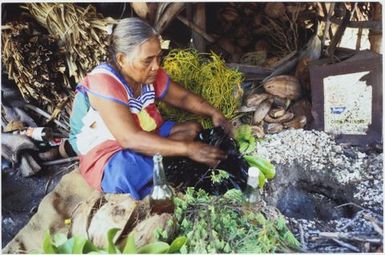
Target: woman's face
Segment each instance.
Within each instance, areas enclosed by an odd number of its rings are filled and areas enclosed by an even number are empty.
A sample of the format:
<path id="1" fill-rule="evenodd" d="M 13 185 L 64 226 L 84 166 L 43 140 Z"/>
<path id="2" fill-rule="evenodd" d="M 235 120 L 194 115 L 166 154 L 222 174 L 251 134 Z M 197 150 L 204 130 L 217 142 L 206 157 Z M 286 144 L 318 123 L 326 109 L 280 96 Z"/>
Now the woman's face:
<path id="1" fill-rule="evenodd" d="M 160 41 L 156 35 L 139 46 L 136 52 L 137 55 L 133 56 L 133 61 L 124 56 L 121 66 L 123 75 L 128 76 L 136 82 L 142 84 L 150 84 L 154 82 L 156 78 L 157 73 L 160 66 L 160 58 L 161 54 Z"/>

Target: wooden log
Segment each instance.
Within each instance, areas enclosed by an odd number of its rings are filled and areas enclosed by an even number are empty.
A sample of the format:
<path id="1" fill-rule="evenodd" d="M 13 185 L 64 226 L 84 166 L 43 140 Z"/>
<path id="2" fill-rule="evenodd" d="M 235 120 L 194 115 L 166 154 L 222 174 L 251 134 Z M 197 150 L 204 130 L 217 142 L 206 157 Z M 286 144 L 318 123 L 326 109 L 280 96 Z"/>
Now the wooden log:
<path id="1" fill-rule="evenodd" d="M 328 29 L 329 31 L 330 26 L 330 22 L 331 22 L 330 18 L 331 18 L 335 3 L 331 2 L 329 8 L 328 12 L 326 9 L 326 5 L 324 4 L 323 3 L 324 12 L 326 12 L 326 22 L 324 32 L 322 38 L 321 45 L 321 49 L 322 49 L 325 43 L 326 38 L 327 34 Z"/>
<path id="2" fill-rule="evenodd" d="M 327 49 L 327 54 L 333 62 L 335 49 L 336 49 L 337 44 L 340 42 L 345 30 L 346 30 L 347 25 L 350 20 L 351 16 L 351 12 L 347 9 L 345 9 L 345 14 L 342 20 L 341 24 L 338 28 Z"/>
<path id="3" fill-rule="evenodd" d="M 365 28 L 370 29 L 376 32 L 381 32 L 382 30 L 382 24 L 381 20 L 379 21 L 349 21 L 346 26 L 352 28 Z M 341 25 L 343 20 L 335 17 L 331 17 L 330 20 L 333 24 Z M 326 22 L 326 18 L 321 18 L 321 20 Z M 377 9 L 381 10 L 381 6 Z"/>
<path id="4" fill-rule="evenodd" d="M 350 233 L 334 232 L 321 232 L 317 234 L 321 237 L 323 237 L 333 239 L 333 238 L 350 240 L 353 241 L 367 242 L 372 243 L 382 243 L 382 239 L 381 238 L 377 238 L 361 236 L 354 234 Z"/>
<path id="5" fill-rule="evenodd" d="M 193 15 L 193 21 L 204 33 L 206 30 L 206 7 L 204 2 L 200 3 L 196 3 L 194 4 Z M 206 48 L 206 44 L 205 40 L 202 35 L 194 31 L 193 30 L 192 37 L 195 46 L 197 50 L 201 52 L 205 52 Z"/>
<path id="6" fill-rule="evenodd" d="M 272 71 L 272 69 L 258 66 L 244 64 L 234 63 L 229 63 L 225 65 L 230 68 L 235 69 L 236 69 L 244 73 L 256 74 L 265 76 L 269 75 Z"/>
<path id="7" fill-rule="evenodd" d="M 378 31 L 377 31 L 374 29 L 370 29 L 369 35 L 369 39 L 371 47 L 370 49 L 375 52 L 381 54 L 382 50 L 382 30 Z M 370 4 L 374 7 L 370 9 L 373 11 L 373 18 L 374 22 L 379 22 L 381 25 L 382 15 L 382 8 L 381 3 L 372 3 Z"/>

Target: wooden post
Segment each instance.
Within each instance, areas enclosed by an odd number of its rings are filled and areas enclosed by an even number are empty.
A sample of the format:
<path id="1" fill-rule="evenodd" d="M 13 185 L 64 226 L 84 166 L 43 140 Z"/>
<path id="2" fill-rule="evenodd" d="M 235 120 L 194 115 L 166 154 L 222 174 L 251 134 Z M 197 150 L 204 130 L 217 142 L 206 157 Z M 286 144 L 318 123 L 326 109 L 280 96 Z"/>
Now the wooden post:
<path id="1" fill-rule="evenodd" d="M 204 33 L 206 30 L 206 12 L 205 3 L 203 2 L 198 2 L 200 3 L 195 3 L 193 7 L 195 7 L 193 10 L 193 23 L 195 23 Z M 205 40 L 200 34 L 193 31 L 192 34 L 192 38 L 195 46 L 197 50 L 201 52 L 205 52 L 206 48 L 206 44 Z"/>
<path id="2" fill-rule="evenodd" d="M 370 29 L 369 34 L 369 39 L 371 46 L 371 50 L 377 53 L 381 54 L 382 52 L 382 32 L 376 32 Z M 382 4 L 378 2 L 374 2 L 376 3 L 369 3 L 371 4 L 371 8 L 370 9 L 372 13 L 371 17 L 373 22 L 374 21 L 380 21 L 381 23 L 382 17 Z"/>

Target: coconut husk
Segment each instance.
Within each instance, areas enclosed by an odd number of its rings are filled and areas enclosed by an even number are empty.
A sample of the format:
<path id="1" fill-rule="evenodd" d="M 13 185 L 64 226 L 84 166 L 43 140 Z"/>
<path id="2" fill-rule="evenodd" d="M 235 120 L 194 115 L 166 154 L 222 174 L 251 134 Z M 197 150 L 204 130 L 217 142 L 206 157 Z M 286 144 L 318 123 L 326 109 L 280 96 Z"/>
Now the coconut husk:
<path id="1" fill-rule="evenodd" d="M 241 120 L 242 115 L 238 115 L 238 116 L 234 118 L 231 120 L 231 124 L 234 130 L 238 128 L 239 126 L 243 124 L 243 122 Z"/>
<path id="2" fill-rule="evenodd" d="M 269 45 L 266 40 L 259 40 L 255 43 L 254 47 L 255 51 L 264 51 L 268 52 L 269 48 Z"/>
<path id="3" fill-rule="evenodd" d="M 264 125 L 265 129 L 265 132 L 269 134 L 274 134 L 279 132 L 283 130 L 283 125 L 279 123 L 268 123 Z"/>
<path id="4" fill-rule="evenodd" d="M 253 27 L 256 28 L 260 27 L 262 23 L 262 15 L 260 14 L 256 14 L 253 19 Z"/>
<path id="5" fill-rule="evenodd" d="M 233 55 L 235 52 L 236 51 L 235 46 L 231 39 L 227 37 L 222 37 L 224 38 L 219 39 L 217 43 L 220 47 L 227 51 L 229 54 Z"/>
<path id="6" fill-rule="evenodd" d="M 254 112 L 257 108 L 258 107 L 253 107 L 241 106 L 240 108 L 235 111 L 235 113 L 243 113 Z"/>
<path id="7" fill-rule="evenodd" d="M 272 118 L 268 113 L 265 117 L 264 120 L 269 123 L 282 123 L 287 122 L 294 118 L 294 114 L 290 112 L 286 112 L 283 116 L 275 118 Z"/>
<path id="8" fill-rule="evenodd" d="M 298 80 L 295 76 L 287 75 L 279 75 L 274 77 L 273 77 L 266 81 L 263 86 L 267 92 L 273 95 L 294 100 L 298 99 L 301 95 L 302 94 L 301 87 L 301 86 Z"/>
<path id="9" fill-rule="evenodd" d="M 167 213 L 159 214 L 155 214 L 137 224 L 134 229 L 130 233 L 135 237 L 135 244 L 137 248 L 139 248 L 149 243 L 152 243 L 158 240 L 155 234 L 157 229 L 161 229 L 167 232 L 167 237 L 173 237 L 176 230 L 175 219 L 173 215 Z M 169 225 L 167 222 L 172 221 L 174 224 Z"/>
<path id="10" fill-rule="evenodd" d="M 307 122 L 311 122 L 312 118 L 313 119 L 311 111 L 312 110 L 312 106 L 310 102 L 306 99 L 304 98 L 297 101 L 290 107 L 290 111 L 294 113 L 296 115 L 294 116 L 299 116 L 303 115 L 306 116 L 307 120 Z"/>
<path id="11" fill-rule="evenodd" d="M 273 99 L 273 105 L 276 107 L 280 108 L 284 108 L 286 111 L 291 103 L 291 100 L 289 99 L 282 98 L 278 96 L 274 96 Z"/>
<path id="12" fill-rule="evenodd" d="M 260 123 L 268 113 L 272 105 L 273 100 L 270 98 L 265 100 L 264 100 L 258 107 L 254 114 L 253 119 L 253 123 L 256 124 Z"/>
<path id="13" fill-rule="evenodd" d="M 257 107 L 265 100 L 272 97 L 270 94 L 266 93 L 258 94 L 257 93 L 250 95 L 246 100 L 246 106 L 249 107 Z"/>
<path id="14" fill-rule="evenodd" d="M 269 111 L 268 115 L 272 117 L 273 118 L 278 118 L 283 116 L 286 112 L 285 108 L 281 107 L 277 108 L 274 108 Z M 274 105 L 274 102 L 273 103 Z"/>
<path id="15" fill-rule="evenodd" d="M 233 7 L 229 6 L 224 8 L 219 11 L 219 17 L 223 20 L 228 23 L 231 23 L 237 20 L 238 20 L 239 16 L 238 11 Z"/>
<path id="16" fill-rule="evenodd" d="M 251 41 L 250 37 L 246 36 L 248 37 L 243 37 L 236 40 L 237 44 L 241 47 L 244 48 L 250 45 L 252 41 Z"/>
<path id="17" fill-rule="evenodd" d="M 242 56 L 240 60 L 240 63 L 251 65 L 261 65 L 266 61 L 267 53 L 265 50 L 259 50 L 261 51 L 249 52 L 247 53 Z"/>
<path id="18" fill-rule="evenodd" d="M 265 133 L 263 128 L 260 126 L 256 125 L 252 125 L 251 128 L 253 135 L 254 136 L 258 138 L 263 138 L 265 137 Z"/>
<path id="19" fill-rule="evenodd" d="M 286 14 L 286 9 L 284 4 L 283 3 L 275 2 L 271 2 L 267 3 L 264 9 L 264 11 L 267 16 L 271 18 L 276 18 L 278 19 L 284 17 Z"/>
<path id="20" fill-rule="evenodd" d="M 118 228 L 120 229 L 117 233 L 114 238 L 115 243 L 120 237 L 130 219 L 134 214 L 139 202 L 133 199 L 127 194 L 107 194 L 106 198 L 108 202 L 103 205 L 94 215 L 91 220 L 88 230 L 88 235 L 93 244 L 98 247 L 107 247 L 106 233 L 112 228 Z"/>
<path id="21" fill-rule="evenodd" d="M 293 128 L 297 129 L 304 128 L 306 124 L 307 120 L 306 116 L 302 115 L 301 116 L 297 116 L 292 120 L 288 122 L 283 123 L 284 127 L 287 128 Z"/>
<path id="22" fill-rule="evenodd" d="M 73 213 L 72 212 L 71 228 L 70 232 L 72 236 L 83 236 L 88 238 L 88 230 L 91 220 L 93 216 L 93 212 L 97 211 L 106 201 L 101 193 L 96 193 L 94 197 L 89 198 L 88 200 L 83 202 L 78 205 Z"/>

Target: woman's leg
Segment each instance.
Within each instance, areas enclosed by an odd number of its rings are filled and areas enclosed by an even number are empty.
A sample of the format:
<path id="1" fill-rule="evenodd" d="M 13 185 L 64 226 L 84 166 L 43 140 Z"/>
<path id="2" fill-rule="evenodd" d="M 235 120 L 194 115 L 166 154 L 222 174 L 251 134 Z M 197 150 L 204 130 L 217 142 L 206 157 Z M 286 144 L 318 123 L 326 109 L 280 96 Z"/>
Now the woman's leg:
<path id="1" fill-rule="evenodd" d="M 104 168 L 103 176 L 101 185 L 103 192 L 110 193 L 128 193 L 136 200 L 143 198 L 151 192 L 151 186 L 153 167 L 153 163 L 152 158 L 132 151 L 127 149 L 125 149 L 114 154 Z"/>

